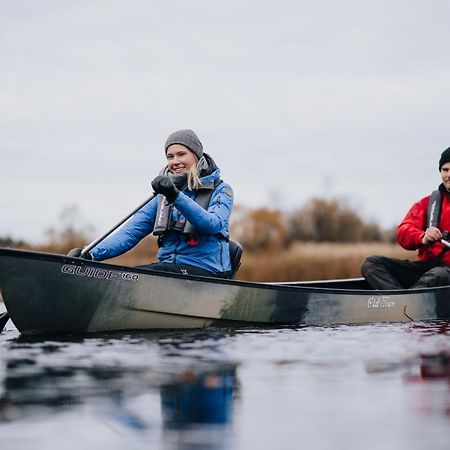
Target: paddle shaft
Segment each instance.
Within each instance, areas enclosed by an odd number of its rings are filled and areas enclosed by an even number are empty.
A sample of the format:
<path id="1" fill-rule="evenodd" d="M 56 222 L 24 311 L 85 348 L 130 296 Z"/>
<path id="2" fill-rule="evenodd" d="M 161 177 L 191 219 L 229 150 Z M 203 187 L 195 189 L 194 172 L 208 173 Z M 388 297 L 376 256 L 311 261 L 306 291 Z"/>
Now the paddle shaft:
<path id="1" fill-rule="evenodd" d="M 104 234 L 92 242 L 81 251 L 80 257 L 82 257 L 107 237 L 128 220 L 137 212 L 152 200 L 156 196 L 154 194 L 139 205 L 131 212 L 118 223 Z"/>
<path id="2" fill-rule="evenodd" d="M 441 244 L 448 248 L 450 248 L 450 242 L 444 239 L 441 239 Z"/>
<path id="3" fill-rule="evenodd" d="M 2 332 L 6 324 L 10 317 L 8 312 L 7 311 L 5 312 L 0 314 L 0 333 Z"/>
<path id="4" fill-rule="evenodd" d="M 152 200 L 156 196 L 154 194 L 139 205 L 131 212 L 118 223 L 104 234 L 92 242 L 86 247 L 81 251 L 81 257 L 88 252 L 97 245 L 118 228 L 129 219 L 138 211 Z M 0 333 L 2 332 L 7 322 L 10 318 L 9 314 L 6 310 L 6 312 L 0 314 Z"/>

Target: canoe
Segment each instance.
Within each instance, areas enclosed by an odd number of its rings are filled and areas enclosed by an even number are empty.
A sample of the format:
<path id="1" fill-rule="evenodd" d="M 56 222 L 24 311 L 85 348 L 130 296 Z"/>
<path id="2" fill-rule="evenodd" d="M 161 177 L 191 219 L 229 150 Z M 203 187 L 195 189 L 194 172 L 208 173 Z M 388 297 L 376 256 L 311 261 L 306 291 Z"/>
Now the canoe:
<path id="1" fill-rule="evenodd" d="M 363 279 L 332 280 L 308 282 L 252 282 L 173 274 L 120 266 L 54 254 L 0 248 L 0 287 L 5 305 L 14 324 L 22 334 L 77 333 L 136 330 L 199 328 L 215 326 L 259 326 L 351 324 L 446 319 L 450 319 L 450 286 L 416 290 L 380 291 L 369 290 Z"/>

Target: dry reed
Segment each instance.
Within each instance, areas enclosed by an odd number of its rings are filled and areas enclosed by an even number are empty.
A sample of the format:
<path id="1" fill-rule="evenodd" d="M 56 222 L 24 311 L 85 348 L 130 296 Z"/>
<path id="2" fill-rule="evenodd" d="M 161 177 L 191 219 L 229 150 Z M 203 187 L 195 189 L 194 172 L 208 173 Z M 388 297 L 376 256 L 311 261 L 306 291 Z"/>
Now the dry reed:
<path id="1" fill-rule="evenodd" d="M 286 281 L 332 279 L 360 277 L 360 266 L 366 256 L 376 254 L 399 258 L 405 258 L 414 259 L 415 255 L 394 244 L 378 243 L 358 243 L 354 244 L 297 242 L 288 249 L 273 253 L 244 253 L 241 267 L 236 276 L 236 279 L 254 281 Z"/>

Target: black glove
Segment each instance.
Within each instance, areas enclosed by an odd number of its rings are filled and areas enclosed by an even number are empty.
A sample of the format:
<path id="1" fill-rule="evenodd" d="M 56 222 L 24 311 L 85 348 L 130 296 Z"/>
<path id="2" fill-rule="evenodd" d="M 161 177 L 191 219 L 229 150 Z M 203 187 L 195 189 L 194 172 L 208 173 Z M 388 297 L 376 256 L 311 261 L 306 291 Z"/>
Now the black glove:
<path id="1" fill-rule="evenodd" d="M 81 256 L 82 249 L 80 248 L 73 248 L 68 252 L 67 256 L 74 257 L 82 258 L 88 260 L 92 260 L 92 257 L 90 253 L 88 252 L 87 252 Z"/>
<path id="2" fill-rule="evenodd" d="M 173 203 L 176 199 L 179 193 L 179 191 L 169 176 L 159 175 L 153 180 L 151 184 L 153 189 L 156 194 L 161 194 L 165 196 L 169 204 Z"/>

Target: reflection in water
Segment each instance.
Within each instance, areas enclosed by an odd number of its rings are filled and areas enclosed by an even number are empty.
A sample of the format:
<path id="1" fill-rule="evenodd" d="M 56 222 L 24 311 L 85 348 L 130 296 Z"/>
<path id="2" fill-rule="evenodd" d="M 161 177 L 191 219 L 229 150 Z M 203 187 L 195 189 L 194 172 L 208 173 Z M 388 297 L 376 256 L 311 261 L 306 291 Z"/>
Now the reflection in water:
<path id="1" fill-rule="evenodd" d="M 423 379 L 433 379 L 446 378 L 450 383 L 450 351 L 441 351 L 441 352 L 434 354 L 421 355 L 421 370 L 420 374 Z"/>
<path id="2" fill-rule="evenodd" d="M 396 450 L 431 448 L 435 450 L 447 450 L 450 403 L 449 376 L 450 338 L 448 323 L 437 322 L 432 324 L 419 323 L 265 329 L 215 330 L 96 335 L 76 338 L 19 338 L 15 335 L 0 335 L 0 424 L 1 448 L 28 449 L 47 449 L 49 428 L 54 448 L 110 450 L 173 449 L 296 449 L 300 446 L 322 450 L 339 447 Z"/>
<path id="3" fill-rule="evenodd" d="M 208 347 L 211 351 L 220 339 L 216 336 L 205 341 L 188 335 L 184 340 L 172 337 L 151 338 L 92 339 L 41 341 L 28 338 L 19 338 L 12 342 L 0 364 L 0 422 L 9 422 L 35 415 L 52 414 L 88 405 L 101 415 L 102 419 L 131 431 L 140 431 L 154 428 L 155 417 L 149 419 L 146 406 L 135 408 L 136 399 L 159 396 L 161 421 L 167 429 L 175 430 L 198 424 L 225 425 L 230 422 L 236 383 L 236 364 L 230 362 L 224 363 L 205 358 L 194 357 L 194 361 L 180 356 L 186 347 Z M 130 357 L 135 346 L 137 351 L 152 357 L 146 364 L 145 359 Z M 156 364 L 155 352 L 164 359 L 164 364 Z M 216 449 L 215 442 L 210 445 Z"/>
<path id="4" fill-rule="evenodd" d="M 447 338 L 450 334 L 449 322 L 440 321 L 435 323 L 425 324 L 416 324 L 410 329 L 421 336 L 433 337 L 437 339 L 442 338 L 441 340 L 436 340 L 428 342 L 428 346 L 423 347 L 419 353 L 417 360 L 420 366 L 420 374 L 416 377 L 411 377 L 410 380 L 414 379 L 419 380 L 447 379 L 450 383 L 450 346 Z"/>
<path id="5" fill-rule="evenodd" d="M 422 336 L 430 336 L 437 335 L 450 336 L 450 322 L 444 321 L 433 321 L 431 322 L 414 322 L 410 325 L 409 330 L 410 332 L 418 334 Z"/>
<path id="6" fill-rule="evenodd" d="M 232 448 L 232 433 L 229 428 L 231 422 L 233 401 L 236 390 L 236 365 L 223 366 L 203 373 L 197 373 L 192 370 L 184 371 L 172 382 L 161 387 L 161 404 L 164 429 L 163 439 L 165 448 L 190 449 L 204 449 L 215 450 Z"/>
<path id="7" fill-rule="evenodd" d="M 233 397 L 233 389 L 235 385 L 235 365 L 218 369 L 213 372 L 198 374 L 192 371 L 187 371 L 181 374 L 178 381 L 161 387 L 161 400 L 164 423 L 170 428 L 196 423 L 203 424 L 227 424 L 230 420 Z"/>
<path id="8" fill-rule="evenodd" d="M 413 385 L 420 394 L 414 397 L 415 401 L 413 408 L 422 415 L 438 415 L 450 417 L 450 346 L 448 338 L 450 334 L 449 322 L 439 321 L 427 323 L 412 323 L 408 330 L 419 338 L 419 343 L 417 352 L 397 360 L 373 360 L 366 364 L 366 370 L 370 373 L 382 373 L 398 371 L 403 371 L 403 381 L 408 385 Z"/>
<path id="9" fill-rule="evenodd" d="M 87 359 L 73 359 L 67 354 L 72 346 L 82 345 L 83 341 L 66 341 L 40 342 L 35 340 L 19 338 L 9 349 L 5 359 L 3 387 L 3 391 L 0 400 L 0 420 L 12 420 L 34 414 L 37 409 L 47 408 L 48 412 L 55 412 L 61 409 L 83 404 L 91 399 L 99 398 L 106 395 L 117 396 L 127 387 L 124 383 L 129 373 L 118 367 L 104 367 L 97 365 L 91 365 Z"/>
<path id="10" fill-rule="evenodd" d="M 413 374 L 408 374 L 405 378 L 406 382 L 416 384 L 423 395 L 417 397 L 418 401 L 416 405 L 417 410 L 422 414 L 427 415 L 442 415 L 450 418 L 450 349 L 448 350 L 442 350 L 435 353 L 428 353 L 419 355 L 419 366 L 420 370 Z M 446 392 L 439 388 L 439 392 L 435 390 L 436 383 L 443 384 L 444 382 L 447 386 Z"/>

